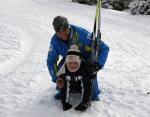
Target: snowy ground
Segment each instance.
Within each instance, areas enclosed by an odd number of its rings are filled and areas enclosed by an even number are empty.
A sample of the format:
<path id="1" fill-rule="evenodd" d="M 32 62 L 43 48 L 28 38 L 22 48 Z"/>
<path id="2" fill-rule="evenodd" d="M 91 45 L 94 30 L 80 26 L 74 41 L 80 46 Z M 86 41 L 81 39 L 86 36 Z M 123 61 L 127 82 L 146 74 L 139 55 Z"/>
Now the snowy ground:
<path id="1" fill-rule="evenodd" d="M 47 69 L 46 62 L 50 38 L 54 32 L 51 24 L 55 15 L 63 15 L 69 18 L 70 23 L 76 24 L 85 27 L 92 32 L 93 22 L 95 11 L 95 6 L 82 5 L 80 4 L 69 2 L 69 0 L 0 0 L 0 117 L 52 117 L 75 117 L 79 116 L 88 117 L 150 117 L 150 96 L 148 93 L 150 90 L 150 46 L 150 16 L 132 16 L 127 13 L 109 10 L 102 10 L 102 35 L 103 39 L 110 47 L 110 52 L 108 60 L 104 70 L 100 71 L 98 75 L 99 76 L 98 80 L 101 87 L 102 93 L 100 96 L 101 102 L 92 102 L 92 106 L 85 112 L 77 112 L 73 109 L 72 109 L 63 113 L 60 102 L 53 99 L 53 95 L 56 93 L 55 88 L 55 84 L 52 83 Z"/>

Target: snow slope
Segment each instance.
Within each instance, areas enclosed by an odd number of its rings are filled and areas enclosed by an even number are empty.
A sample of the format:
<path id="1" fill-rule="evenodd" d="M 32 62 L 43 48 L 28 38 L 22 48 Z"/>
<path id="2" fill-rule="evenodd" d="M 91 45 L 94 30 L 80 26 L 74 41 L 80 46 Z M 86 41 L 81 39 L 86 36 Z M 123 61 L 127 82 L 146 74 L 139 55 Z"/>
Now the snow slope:
<path id="1" fill-rule="evenodd" d="M 71 23 L 85 27 L 90 31 L 92 31 L 94 15 L 95 13 L 95 6 L 82 5 L 80 4 L 70 2 L 70 0 L 0 0 L 0 117 L 51 117 L 49 116 L 58 117 L 75 117 L 79 116 L 94 117 L 150 117 L 150 95 L 147 93 L 150 92 L 150 48 L 150 43 L 149 39 L 150 35 L 150 16 L 132 16 L 127 13 L 103 9 L 102 12 L 102 27 L 101 25 L 103 39 L 110 47 L 109 57 L 104 70 L 101 70 L 98 74 L 99 78 L 98 79 L 102 92 L 100 96 L 101 101 L 97 102 L 92 102 L 92 106 L 85 112 L 77 112 L 73 109 L 63 112 L 61 106 L 60 101 L 54 100 L 53 96 L 56 92 L 54 83 L 52 83 L 47 69 L 46 62 L 50 38 L 54 32 L 51 24 L 55 15 L 63 15 L 67 17 Z M 77 104 L 73 103 L 75 107 Z"/>

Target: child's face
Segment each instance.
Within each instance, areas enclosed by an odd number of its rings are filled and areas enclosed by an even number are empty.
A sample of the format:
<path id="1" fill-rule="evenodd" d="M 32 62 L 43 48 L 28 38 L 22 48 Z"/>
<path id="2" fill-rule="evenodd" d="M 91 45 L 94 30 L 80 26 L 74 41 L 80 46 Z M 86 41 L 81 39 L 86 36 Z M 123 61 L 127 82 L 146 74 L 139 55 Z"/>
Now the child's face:
<path id="1" fill-rule="evenodd" d="M 70 62 L 66 63 L 67 67 L 70 72 L 74 72 L 77 71 L 77 70 L 79 67 L 80 66 L 78 62 Z"/>

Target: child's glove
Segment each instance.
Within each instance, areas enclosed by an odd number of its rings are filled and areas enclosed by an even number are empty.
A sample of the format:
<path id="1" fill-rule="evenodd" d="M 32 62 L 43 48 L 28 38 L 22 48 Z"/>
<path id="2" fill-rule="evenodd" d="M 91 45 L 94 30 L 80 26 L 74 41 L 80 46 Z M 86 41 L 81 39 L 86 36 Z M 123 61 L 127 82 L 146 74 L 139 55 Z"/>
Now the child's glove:
<path id="1" fill-rule="evenodd" d="M 56 82 L 56 83 L 59 88 L 63 88 L 64 86 L 64 82 L 62 78 L 58 78 Z"/>

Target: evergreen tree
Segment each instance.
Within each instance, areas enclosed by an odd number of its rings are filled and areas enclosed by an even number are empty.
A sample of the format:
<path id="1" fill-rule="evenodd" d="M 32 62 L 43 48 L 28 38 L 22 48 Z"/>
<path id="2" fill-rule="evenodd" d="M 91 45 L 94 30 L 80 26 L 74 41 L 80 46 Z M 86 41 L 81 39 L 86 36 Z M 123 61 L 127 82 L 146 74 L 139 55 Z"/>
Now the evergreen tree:
<path id="1" fill-rule="evenodd" d="M 131 14 L 135 15 L 136 14 L 141 14 L 150 15 L 150 0 L 133 0 L 135 1 L 131 2 L 130 6 L 130 10 Z"/>
<path id="2" fill-rule="evenodd" d="M 124 0 L 111 0 L 111 3 L 114 9 L 117 10 L 121 11 L 125 9 L 125 7 Z"/>

